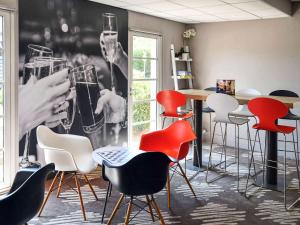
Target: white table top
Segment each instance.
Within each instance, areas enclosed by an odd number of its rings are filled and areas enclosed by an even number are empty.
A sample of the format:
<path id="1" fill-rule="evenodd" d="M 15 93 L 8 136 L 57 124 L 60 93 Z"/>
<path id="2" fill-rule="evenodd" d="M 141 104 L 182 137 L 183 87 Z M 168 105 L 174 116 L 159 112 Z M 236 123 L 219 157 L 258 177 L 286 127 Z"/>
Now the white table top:
<path id="1" fill-rule="evenodd" d="M 128 149 L 127 147 L 119 146 L 106 146 L 94 150 L 92 154 L 93 160 L 100 165 L 104 164 L 103 163 L 103 159 L 115 166 L 120 166 L 126 163 L 131 159 L 140 154 L 147 153 L 145 151 L 137 149 Z M 177 160 L 171 157 L 169 157 L 171 161 L 176 162 Z"/>
<path id="2" fill-rule="evenodd" d="M 105 160 L 114 165 L 119 166 L 124 164 L 137 155 L 144 153 L 146 153 L 144 151 L 136 149 L 130 149 L 130 151 L 127 147 L 117 146 L 105 146 L 107 147 L 102 147 L 95 150 L 93 152 L 92 156 L 94 161 L 98 163 L 100 165 L 102 165 L 104 159 Z"/>

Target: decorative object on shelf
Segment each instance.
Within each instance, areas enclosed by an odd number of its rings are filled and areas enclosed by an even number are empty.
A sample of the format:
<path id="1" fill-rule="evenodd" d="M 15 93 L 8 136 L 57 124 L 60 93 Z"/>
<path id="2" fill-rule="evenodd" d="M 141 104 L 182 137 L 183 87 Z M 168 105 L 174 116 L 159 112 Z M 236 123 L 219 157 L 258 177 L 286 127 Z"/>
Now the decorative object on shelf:
<path id="1" fill-rule="evenodd" d="M 179 78 L 180 79 L 185 79 L 192 78 L 192 73 L 189 71 L 181 70 L 177 70 L 177 75 Z"/>
<path id="2" fill-rule="evenodd" d="M 184 32 L 183 33 L 183 37 L 186 39 L 191 39 L 191 38 L 196 36 L 197 33 L 195 29 L 193 28 L 189 29 L 188 29 Z"/>
<path id="3" fill-rule="evenodd" d="M 180 58 L 184 52 L 184 48 L 182 47 L 179 52 L 175 53 L 175 57 Z"/>

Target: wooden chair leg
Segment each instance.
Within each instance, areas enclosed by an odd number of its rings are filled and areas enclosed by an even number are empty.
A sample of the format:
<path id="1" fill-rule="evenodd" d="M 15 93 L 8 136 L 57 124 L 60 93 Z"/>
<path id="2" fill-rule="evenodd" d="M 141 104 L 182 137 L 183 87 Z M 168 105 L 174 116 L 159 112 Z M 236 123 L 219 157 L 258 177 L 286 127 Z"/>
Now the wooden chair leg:
<path id="1" fill-rule="evenodd" d="M 81 192 L 80 186 L 77 175 L 76 173 L 75 176 L 74 175 L 76 185 L 78 192 L 80 203 L 81 209 L 83 214 L 84 220 L 85 222 L 86 220 L 86 216 L 84 207 L 83 200 Z"/>
<path id="2" fill-rule="evenodd" d="M 58 199 L 61 191 L 62 184 L 64 179 L 65 172 L 61 172 L 61 175 L 58 188 L 57 191 L 57 196 L 56 196 Z"/>
<path id="3" fill-rule="evenodd" d="M 147 194 L 146 197 L 146 198 L 149 209 L 150 214 L 153 222 L 155 221 L 154 218 L 153 212 L 152 209 L 150 200 Z"/>
<path id="4" fill-rule="evenodd" d="M 160 211 L 160 210 L 157 204 L 156 203 L 154 198 L 152 194 L 151 196 L 151 201 L 159 217 L 161 225 L 165 225 L 165 223 Z"/>
<path id="5" fill-rule="evenodd" d="M 124 224 L 127 225 L 129 224 L 130 216 L 132 207 L 133 197 L 131 197 L 130 202 L 129 202 L 127 211 L 125 220 Z"/>
<path id="6" fill-rule="evenodd" d="M 98 198 L 89 180 L 87 176 L 85 175 L 83 175 L 85 180 L 88 185 L 96 200 L 98 201 Z"/>
<path id="7" fill-rule="evenodd" d="M 108 225 L 110 225 L 111 224 L 114 217 L 119 208 L 119 207 L 121 204 L 125 196 L 126 195 L 122 194 L 114 208 L 114 209 L 111 215 L 107 224 Z"/>
<path id="8" fill-rule="evenodd" d="M 60 172 L 58 171 L 55 176 L 49 188 L 46 198 L 45 198 L 41 207 L 38 214 L 38 217 L 40 217 L 43 210 L 47 202 L 49 197 L 53 190 L 54 186 L 55 183 L 57 179 Z"/>
<path id="9" fill-rule="evenodd" d="M 178 166 L 182 174 L 182 175 L 187 183 L 194 196 L 196 197 L 196 195 L 193 189 L 191 184 L 188 179 L 182 168 L 180 164 L 178 162 Z"/>
<path id="10" fill-rule="evenodd" d="M 167 179 L 167 187 L 168 201 L 168 208 L 171 209 L 171 197 L 170 182 L 170 173 L 168 170 Z"/>

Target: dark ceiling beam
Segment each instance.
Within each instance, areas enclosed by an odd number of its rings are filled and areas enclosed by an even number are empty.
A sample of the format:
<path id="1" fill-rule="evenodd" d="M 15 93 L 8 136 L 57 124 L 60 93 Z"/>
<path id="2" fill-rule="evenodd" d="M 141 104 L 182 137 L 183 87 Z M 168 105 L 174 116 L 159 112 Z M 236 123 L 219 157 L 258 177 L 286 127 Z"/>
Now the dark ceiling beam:
<path id="1" fill-rule="evenodd" d="M 292 15 L 292 2 L 289 0 L 262 0 L 265 2 L 281 11 L 289 15 Z"/>

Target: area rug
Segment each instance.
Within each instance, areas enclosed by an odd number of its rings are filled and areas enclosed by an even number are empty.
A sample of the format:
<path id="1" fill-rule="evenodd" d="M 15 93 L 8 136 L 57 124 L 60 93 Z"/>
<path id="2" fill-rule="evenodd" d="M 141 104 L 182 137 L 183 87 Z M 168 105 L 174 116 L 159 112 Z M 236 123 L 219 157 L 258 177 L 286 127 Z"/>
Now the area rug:
<path id="1" fill-rule="evenodd" d="M 181 176 L 175 174 L 172 179 L 171 186 L 171 211 L 167 206 L 167 195 L 165 190 L 154 195 L 160 208 L 166 224 L 203 225 L 269 225 L 273 224 L 294 225 L 300 224 L 300 208 L 297 207 L 290 211 L 286 211 L 284 207 L 282 193 L 265 189 L 260 189 L 256 187 L 252 187 L 248 194 L 251 196 L 247 198 L 242 194 L 237 191 L 236 164 L 232 164 L 228 169 L 228 174 L 222 178 L 214 182 L 209 184 L 205 182 L 206 171 L 199 173 L 191 182 L 197 196 L 196 199 Z M 98 170 L 88 176 L 92 179 L 92 184 L 99 199 L 97 202 L 86 184 L 81 179 L 82 187 L 83 199 L 87 217 L 87 221 L 83 221 L 83 219 L 77 194 L 71 189 L 64 189 L 61 194 L 60 198 L 56 198 L 56 193 L 52 194 L 41 216 L 35 218 L 28 223 L 30 225 L 74 225 L 78 224 L 93 225 L 100 224 L 106 191 L 107 184 L 100 176 L 100 171 Z M 296 199 L 300 194 L 295 167 L 289 169 L 289 201 Z M 150 215 L 143 211 L 137 215 L 134 214 L 140 209 L 134 207 L 130 224 L 143 225 L 160 224 L 158 220 L 152 222 Z M 120 195 L 114 188 L 112 194 L 109 199 L 104 223 L 106 223 Z M 244 161 L 240 168 L 240 189 L 243 190 L 246 183 L 247 165 L 246 161 L 247 153 L 243 153 Z M 118 212 L 113 222 L 116 225 L 123 224 L 126 211 L 126 205 L 123 205 Z M 195 172 L 189 163 L 187 169 L 187 174 L 190 178 Z M 217 172 L 209 172 L 209 178 L 219 175 Z M 256 154 L 256 159 L 259 160 L 259 154 Z M 219 161 L 216 157 L 214 161 Z"/>

